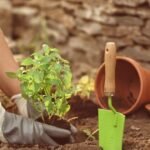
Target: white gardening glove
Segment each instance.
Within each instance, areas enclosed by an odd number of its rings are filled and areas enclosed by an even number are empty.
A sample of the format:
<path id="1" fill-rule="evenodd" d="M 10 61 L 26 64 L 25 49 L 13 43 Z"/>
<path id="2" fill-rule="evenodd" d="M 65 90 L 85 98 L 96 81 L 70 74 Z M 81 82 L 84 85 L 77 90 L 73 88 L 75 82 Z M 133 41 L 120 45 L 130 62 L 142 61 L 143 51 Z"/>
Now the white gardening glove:
<path id="1" fill-rule="evenodd" d="M 31 118 L 36 119 L 40 116 L 40 113 L 36 111 L 28 101 L 24 98 L 23 98 L 21 94 L 17 94 L 13 96 L 12 95 L 11 100 L 16 104 L 20 115 L 22 115 L 22 116 Z"/>

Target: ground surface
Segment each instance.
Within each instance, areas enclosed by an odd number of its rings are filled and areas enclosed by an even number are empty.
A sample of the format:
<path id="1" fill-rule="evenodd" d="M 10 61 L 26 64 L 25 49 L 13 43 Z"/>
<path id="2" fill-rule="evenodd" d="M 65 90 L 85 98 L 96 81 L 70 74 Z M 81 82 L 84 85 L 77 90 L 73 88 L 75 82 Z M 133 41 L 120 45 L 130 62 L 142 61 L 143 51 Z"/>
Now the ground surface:
<path id="1" fill-rule="evenodd" d="M 123 150 L 149 150 L 150 148 L 150 114 L 149 114 L 144 110 L 142 109 L 137 112 L 127 117 L 125 127 L 125 133 L 123 143 Z M 82 131 L 87 129 L 92 132 L 96 130 L 97 128 L 97 109 L 98 109 L 96 105 L 89 101 L 81 101 L 80 98 L 76 97 L 71 101 L 72 109 L 68 116 L 70 118 L 74 117 L 78 117 L 79 118 L 73 120 L 72 122 L 76 127 Z M 35 146 L 16 145 L 12 145 L 8 144 L 0 143 L 0 149 L 3 150 L 30 150 L 28 149 L 37 150 L 39 149 L 42 150 L 48 149 L 51 150 L 98 150 L 97 141 L 97 134 L 95 134 L 95 140 L 94 137 L 85 140 L 85 137 L 82 135 L 80 143 L 71 144 L 67 144 L 62 146 L 57 147 L 43 146 L 33 145 Z"/>

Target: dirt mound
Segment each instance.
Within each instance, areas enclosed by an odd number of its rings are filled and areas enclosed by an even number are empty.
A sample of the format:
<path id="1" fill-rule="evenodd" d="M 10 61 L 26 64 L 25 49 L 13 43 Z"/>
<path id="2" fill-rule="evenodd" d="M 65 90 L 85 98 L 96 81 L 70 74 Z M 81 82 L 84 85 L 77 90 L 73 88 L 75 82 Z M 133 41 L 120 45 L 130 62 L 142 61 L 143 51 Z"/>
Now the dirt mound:
<path id="1" fill-rule="evenodd" d="M 125 131 L 123 143 L 123 150 L 149 150 L 150 146 L 150 130 L 149 132 L 150 124 L 150 115 L 144 110 L 142 109 L 137 112 L 131 115 L 126 117 Z M 84 101 L 82 100 L 78 97 L 74 97 L 70 102 L 72 108 L 70 112 L 67 117 L 72 118 L 72 122 L 81 132 L 87 130 L 91 132 L 91 133 L 97 129 L 97 113 L 98 107 L 90 101 Z M 81 135 L 83 136 L 78 143 L 71 144 L 61 145 L 57 147 L 33 145 L 22 145 L 8 144 L 0 143 L 0 149 L 3 150 L 14 150 L 18 149 L 25 150 L 46 150 L 44 149 L 53 150 L 99 150 L 98 145 L 97 147 L 98 141 L 98 134 L 96 133 L 90 138 L 84 137 L 82 133 Z"/>

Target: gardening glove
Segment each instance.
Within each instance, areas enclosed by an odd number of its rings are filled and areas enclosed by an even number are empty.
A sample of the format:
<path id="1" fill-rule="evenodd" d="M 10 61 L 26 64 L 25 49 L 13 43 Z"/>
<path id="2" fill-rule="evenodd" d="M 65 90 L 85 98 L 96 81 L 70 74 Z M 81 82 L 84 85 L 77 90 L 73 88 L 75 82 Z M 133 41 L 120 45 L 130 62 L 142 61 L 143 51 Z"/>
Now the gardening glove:
<path id="1" fill-rule="evenodd" d="M 13 96 L 12 95 L 11 100 L 16 104 L 20 115 L 25 116 L 23 117 L 28 117 L 34 119 L 36 119 L 40 117 L 41 113 L 35 110 L 29 102 L 24 98 L 23 98 L 21 94 L 17 94 Z"/>
<path id="2" fill-rule="evenodd" d="M 54 138 L 62 139 L 67 138 L 71 139 L 71 132 L 67 130 L 59 128 L 45 124 L 40 123 L 28 118 L 10 113 L 5 111 L 0 102 L 0 141 L 7 143 L 18 144 L 43 144 L 56 146 L 58 145 L 56 141 L 54 141 Z"/>
<path id="3" fill-rule="evenodd" d="M 18 94 L 13 96 L 12 95 L 11 100 L 15 102 L 19 111 L 19 114 L 25 117 L 31 118 L 35 120 L 39 118 L 41 115 L 41 113 L 35 110 L 29 102 L 24 98 L 23 98 L 21 94 Z M 72 134 L 76 134 L 78 131 L 76 127 L 74 125 L 70 124 L 70 131 Z M 43 110 L 44 112 L 44 107 Z"/>

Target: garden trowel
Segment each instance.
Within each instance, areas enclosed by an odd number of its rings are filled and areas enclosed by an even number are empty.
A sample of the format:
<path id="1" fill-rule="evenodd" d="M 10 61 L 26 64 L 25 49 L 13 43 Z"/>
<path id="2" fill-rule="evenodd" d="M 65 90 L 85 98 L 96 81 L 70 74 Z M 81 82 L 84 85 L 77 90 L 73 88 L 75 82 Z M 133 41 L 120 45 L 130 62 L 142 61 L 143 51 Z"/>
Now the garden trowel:
<path id="1" fill-rule="evenodd" d="M 122 114 L 116 111 L 112 104 L 112 97 L 114 96 L 115 92 L 115 77 L 116 59 L 116 48 L 115 43 L 111 42 L 107 42 L 109 43 L 106 43 L 105 52 L 105 74 L 104 93 L 105 97 L 108 97 L 108 106 L 110 110 L 103 109 L 99 109 L 98 112 L 98 117 L 99 135 L 99 148 L 100 146 L 102 150 L 122 150 L 122 144 L 124 128 L 125 116 Z"/>

